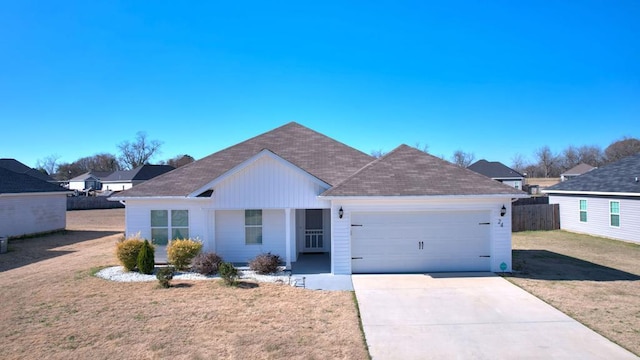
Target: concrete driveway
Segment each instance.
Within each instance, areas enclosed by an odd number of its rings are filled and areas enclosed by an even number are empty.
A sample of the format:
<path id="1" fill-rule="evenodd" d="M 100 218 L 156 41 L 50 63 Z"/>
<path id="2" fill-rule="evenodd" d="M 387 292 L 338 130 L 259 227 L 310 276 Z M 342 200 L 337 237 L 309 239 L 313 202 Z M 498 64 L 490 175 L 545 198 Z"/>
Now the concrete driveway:
<path id="1" fill-rule="evenodd" d="M 638 359 L 633 354 L 606 339 L 539 299 L 492 273 L 466 273 L 434 274 L 392 275 L 353 275 L 352 280 L 359 306 L 366 339 L 372 359 L 518 359 L 522 358 L 619 359 Z"/>

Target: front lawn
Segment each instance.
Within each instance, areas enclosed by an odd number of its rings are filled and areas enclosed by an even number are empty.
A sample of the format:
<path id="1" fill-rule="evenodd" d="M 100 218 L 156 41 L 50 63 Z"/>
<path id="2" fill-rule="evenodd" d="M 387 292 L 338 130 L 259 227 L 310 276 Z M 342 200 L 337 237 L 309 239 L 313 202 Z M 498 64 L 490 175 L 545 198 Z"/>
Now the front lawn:
<path id="1" fill-rule="evenodd" d="M 559 231 L 520 232 L 513 234 L 513 272 L 507 279 L 550 304 L 604 336 L 640 356 L 640 245 L 619 241 L 572 233 Z"/>

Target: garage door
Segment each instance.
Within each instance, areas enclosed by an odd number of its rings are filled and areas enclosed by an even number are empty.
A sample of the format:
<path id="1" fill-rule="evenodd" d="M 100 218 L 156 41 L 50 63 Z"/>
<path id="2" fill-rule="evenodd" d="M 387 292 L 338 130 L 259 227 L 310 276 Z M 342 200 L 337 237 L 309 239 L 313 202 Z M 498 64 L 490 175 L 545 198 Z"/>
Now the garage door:
<path id="1" fill-rule="evenodd" d="M 487 210 L 480 212 L 413 212 L 353 213 L 351 217 L 351 233 L 352 273 L 390 273 L 456 271 L 490 271 L 490 214 Z"/>

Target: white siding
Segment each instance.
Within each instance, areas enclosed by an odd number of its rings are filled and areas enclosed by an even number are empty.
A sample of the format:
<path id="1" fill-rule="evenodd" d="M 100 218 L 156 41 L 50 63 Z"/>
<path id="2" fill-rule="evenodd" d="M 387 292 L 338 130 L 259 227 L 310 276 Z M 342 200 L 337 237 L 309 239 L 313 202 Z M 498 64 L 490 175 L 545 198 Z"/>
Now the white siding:
<path id="1" fill-rule="evenodd" d="M 113 182 L 109 183 L 103 183 L 103 190 L 121 191 L 130 189 L 132 187 L 132 183 L 130 182 Z"/>
<path id="2" fill-rule="evenodd" d="M 499 216 L 500 210 L 503 205 L 510 209 L 511 198 L 473 199 L 445 199 L 404 200 L 400 199 L 384 200 L 333 200 L 331 214 L 332 239 L 331 243 L 332 251 L 332 273 L 337 274 L 351 274 L 351 212 L 399 211 L 489 211 L 491 215 L 491 229 L 490 233 L 491 253 L 491 271 L 501 272 L 501 263 L 506 266 L 505 272 L 511 271 L 511 214 L 509 210 L 504 217 Z M 343 219 L 339 219 L 338 211 L 342 207 L 344 211 Z"/>
<path id="3" fill-rule="evenodd" d="M 549 195 L 549 202 L 553 204 L 559 204 L 561 229 L 576 232 L 640 243 L 640 199 L 635 200 L 627 199 L 618 199 L 611 197 L 591 197 L 567 196 Z M 611 227 L 610 224 L 609 204 L 612 200 L 620 202 L 620 227 Z M 587 222 L 580 222 L 579 203 L 580 199 L 587 200 Z"/>
<path id="4" fill-rule="evenodd" d="M 205 200 L 199 199 L 185 199 L 147 200 L 131 199 L 126 201 L 125 220 L 126 236 L 132 236 L 139 232 L 142 237 L 146 239 L 151 239 L 150 218 L 150 214 L 151 210 L 189 210 L 189 237 L 203 241 L 203 251 L 213 251 L 213 245 L 208 230 L 208 215 L 209 211 L 206 208 L 210 202 L 209 198 Z"/>
<path id="5" fill-rule="evenodd" d="M 82 181 L 70 181 L 69 183 L 69 187 L 67 187 L 71 190 L 84 190 L 85 188 L 85 182 L 84 180 Z"/>
<path id="6" fill-rule="evenodd" d="M 258 158 L 252 163 L 236 173 L 223 180 L 215 186 L 213 196 L 215 209 L 227 210 L 232 209 L 321 208 L 329 208 L 329 202 L 325 200 L 319 200 L 317 196 L 326 190 L 316 182 L 312 180 L 308 174 L 299 169 L 283 164 L 283 160 L 279 160 L 270 156 L 265 155 Z"/>
<path id="7" fill-rule="evenodd" d="M 520 180 L 504 180 L 506 181 L 501 181 L 506 185 L 508 185 L 517 189 L 522 189 L 522 181 Z"/>
<path id="8" fill-rule="evenodd" d="M 216 252 L 223 257 L 225 261 L 238 262 L 246 262 L 260 253 L 269 252 L 280 255 L 284 261 L 286 253 L 285 242 L 285 214 L 284 210 L 262 210 L 263 222 L 262 244 L 253 244 L 249 245 L 245 244 L 245 237 L 244 210 L 229 210 L 227 211 L 216 211 Z"/>
<path id="9" fill-rule="evenodd" d="M 0 196 L 0 237 L 18 236 L 46 232 L 63 229 L 66 227 L 66 193 L 60 193 L 56 194 L 26 194 L 6 195 Z"/>

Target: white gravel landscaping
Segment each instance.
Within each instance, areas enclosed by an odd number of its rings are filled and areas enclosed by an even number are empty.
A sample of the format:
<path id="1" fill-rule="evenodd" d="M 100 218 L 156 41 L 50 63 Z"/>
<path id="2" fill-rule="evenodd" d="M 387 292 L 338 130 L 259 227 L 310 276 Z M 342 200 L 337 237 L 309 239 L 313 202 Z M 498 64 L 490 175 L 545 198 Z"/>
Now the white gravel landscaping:
<path id="1" fill-rule="evenodd" d="M 127 273 L 122 266 L 113 266 L 101 270 L 96 273 L 97 277 L 112 281 L 123 282 L 138 282 L 157 281 L 156 274 L 148 275 L 133 271 Z M 263 275 L 257 274 L 253 271 L 247 269 L 239 268 L 240 279 L 254 280 L 260 282 L 267 282 L 288 284 L 295 286 L 297 280 L 290 276 L 283 271 L 268 275 Z M 213 276 L 206 276 L 198 273 L 190 272 L 176 272 L 172 280 L 212 280 L 221 278 L 217 275 Z"/>

